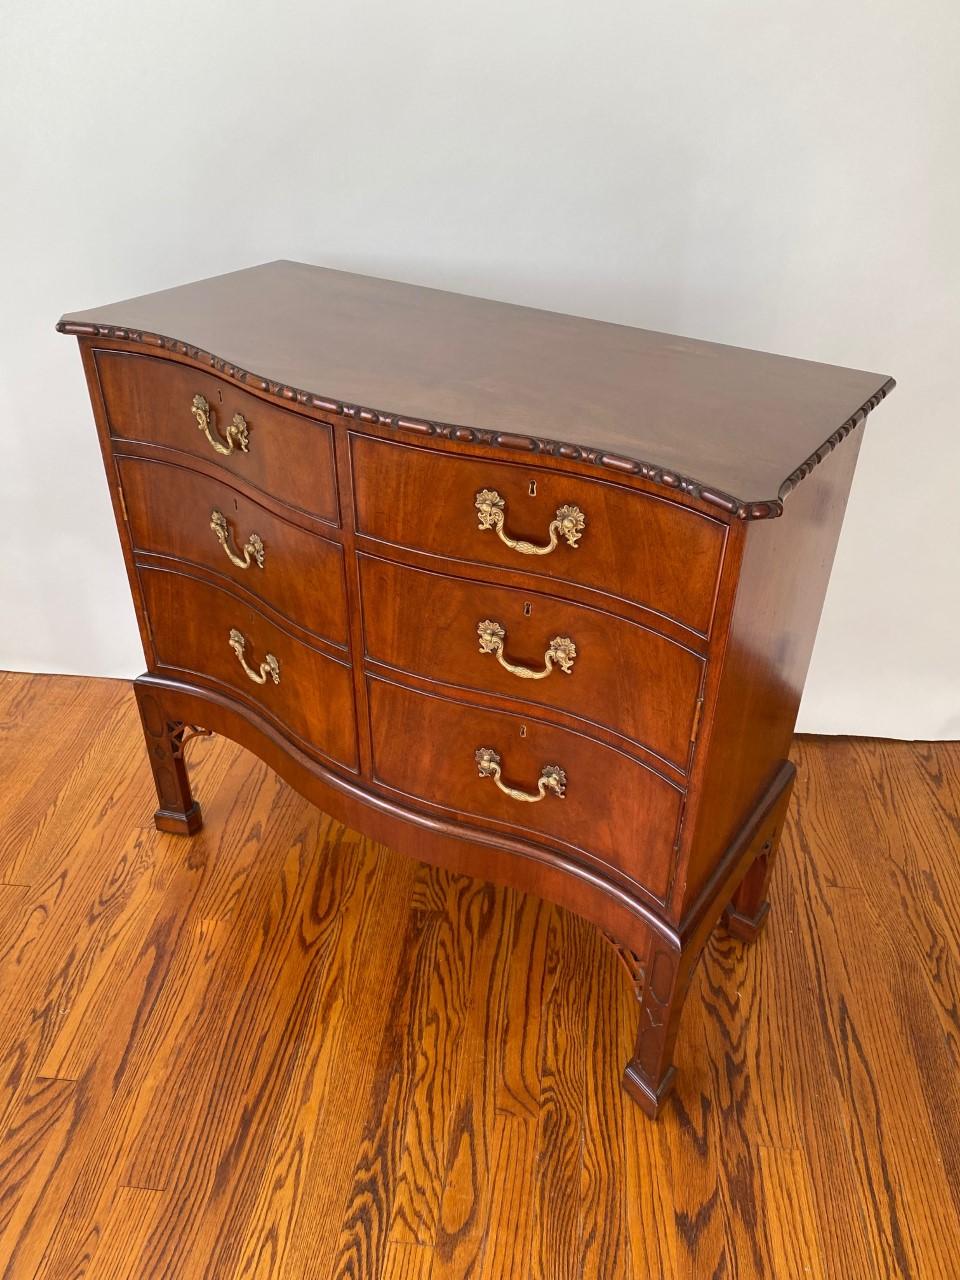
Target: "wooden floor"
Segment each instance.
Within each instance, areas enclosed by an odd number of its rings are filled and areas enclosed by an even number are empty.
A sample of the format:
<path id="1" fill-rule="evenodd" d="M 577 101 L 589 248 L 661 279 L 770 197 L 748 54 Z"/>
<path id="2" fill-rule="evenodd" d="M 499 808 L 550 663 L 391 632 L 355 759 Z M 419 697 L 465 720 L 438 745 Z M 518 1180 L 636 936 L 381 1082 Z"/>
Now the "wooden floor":
<path id="1" fill-rule="evenodd" d="M 197 740 L 187 749 L 207 826 L 193 841 L 157 834 L 151 826 L 153 798 L 131 693 L 119 682 L 5 675 L 0 677 L 0 1263 L 4 1280 L 301 1280 L 478 1280 L 764 1277 L 945 1277 L 960 1274 L 960 745 L 799 739 L 794 752 L 799 771 L 766 934 L 753 949 L 716 934 L 689 998 L 678 1043 L 679 1091 L 660 1122 L 651 1125 L 618 1088 L 634 1027 L 633 996 L 613 953 L 590 926 L 539 901 L 417 865 L 338 827 L 295 795 L 255 759 L 223 739 Z"/>

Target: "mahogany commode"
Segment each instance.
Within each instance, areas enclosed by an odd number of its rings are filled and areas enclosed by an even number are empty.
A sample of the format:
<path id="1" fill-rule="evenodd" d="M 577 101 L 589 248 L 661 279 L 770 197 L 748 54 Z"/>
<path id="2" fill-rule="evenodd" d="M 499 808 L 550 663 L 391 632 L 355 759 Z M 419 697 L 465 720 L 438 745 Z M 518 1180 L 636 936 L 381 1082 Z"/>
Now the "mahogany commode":
<path id="1" fill-rule="evenodd" d="M 202 821 L 184 769 L 184 744 L 194 725 L 229 736 L 258 754 L 308 798 L 349 825 L 420 858 L 535 893 L 586 916 L 615 944 L 636 986 L 640 1026 L 624 1085 L 653 1116 L 673 1083 L 672 1051 L 683 999 L 703 945 L 718 920 L 746 940 L 757 935 L 794 772 L 787 755 L 866 416 L 894 386 L 884 377 L 281 261 L 62 318 L 58 329 L 78 336 L 149 670 L 134 683 L 159 799 L 158 828 L 192 835 Z"/>

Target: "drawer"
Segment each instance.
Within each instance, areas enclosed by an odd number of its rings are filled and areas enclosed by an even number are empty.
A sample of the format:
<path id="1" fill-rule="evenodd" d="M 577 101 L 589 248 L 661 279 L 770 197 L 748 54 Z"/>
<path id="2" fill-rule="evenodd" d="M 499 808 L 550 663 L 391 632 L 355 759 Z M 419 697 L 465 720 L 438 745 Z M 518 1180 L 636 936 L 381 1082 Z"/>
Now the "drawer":
<path id="1" fill-rule="evenodd" d="M 537 842 L 572 847 L 589 861 L 618 871 L 662 902 L 669 891 L 682 792 L 653 771 L 613 749 L 571 731 L 508 713 L 477 708 L 368 677 L 375 778 L 391 789 L 470 819 L 504 824 Z M 492 775 L 481 776 L 476 753 L 483 748 L 499 755 L 502 785 L 536 796 L 546 766 L 560 766 L 566 778 L 563 798 L 544 786 L 544 797 L 533 804 L 503 793 Z"/>
<path id="2" fill-rule="evenodd" d="M 442 557 L 492 565 L 585 586 L 651 609 L 705 636 L 709 631 L 725 541 L 726 525 L 671 501 L 614 484 L 577 477 L 539 467 L 475 460 L 353 433 L 351 440 L 358 531 L 380 540 Z M 583 515 L 582 529 L 573 531 L 574 546 L 554 528 L 560 509 L 574 507 Z M 502 516 L 502 534 L 512 541 L 539 547 L 554 545 L 545 555 L 506 545 L 494 524 Z M 498 495 L 502 505 L 488 503 L 483 521 L 476 505 L 480 493 Z"/>
<path id="3" fill-rule="evenodd" d="M 192 562 L 226 576 L 267 603 L 294 622 L 341 647 L 349 645 L 342 547 L 338 544 L 307 532 L 276 516 L 222 482 L 177 464 L 121 456 L 117 462 L 134 549 Z"/>
<path id="4" fill-rule="evenodd" d="M 140 566 L 138 572 L 160 668 L 223 686 L 287 729 L 305 744 L 352 770 L 357 768 L 356 732 L 351 669 L 296 639 L 233 594 L 184 574 Z M 233 631 L 242 650 L 242 660 L 230 643 Z M 244 662 L 262 683 L 255 682 L 243 667 Z"/>
<path id="5" fill-rule="evenodd" d="M 219 466 L 272 497 L 332 523 L 339 523 L 332 432 L 329 426 L 267 402 L 241 390 L 224 379 L 166 359 L 99 349 L 94 355 L 111 434 L 122 439 L 151 443 L 182 451 Z M 237 413 L 246 424 L 246 448 L 232 430 Z M 193 408 L 196 396 L 202 396 L 210 411 Z"/>
<path id="6" fill-rule="evenodd" d="M 361 555 L 360 562 L 366 655 L 371 659 L 425 678 L 561 710 L 606 727 L 647 748 L 681 769 L 686 767 L 704 664 L 697 654 L 658 633 L 621 618 L 545 594 L 477 583 Z M 575 654 L 559 645 L 546 657 L 555 638 L 572 640 Z M 506 669 L 501 660 L 524 671 L 550 674 L 538 679 Z M 488 622 L 498 624 L 503 636 L 486 626 L 482 646 L 478 626 Z"/>

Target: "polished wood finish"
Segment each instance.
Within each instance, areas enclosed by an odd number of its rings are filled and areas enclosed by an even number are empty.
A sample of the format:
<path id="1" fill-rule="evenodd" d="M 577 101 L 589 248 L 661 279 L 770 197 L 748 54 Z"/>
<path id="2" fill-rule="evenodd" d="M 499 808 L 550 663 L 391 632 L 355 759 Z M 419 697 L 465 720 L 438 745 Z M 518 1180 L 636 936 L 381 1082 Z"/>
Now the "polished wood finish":
<path id="1" fill-rule="evenodd" d="M 228 738 L 194 739 L 185 746 L 191 775 L 207 802 L 207 829 L 188 842 L 153 831 L 135 698 L 121 682 L 0 674 L 0 1275 L 5 1280 L 150 1280 L 463 1279 L 697 1280 L 709 1276 L 923 1280 L 960 1274 L 958 1024 L 960 870 L 953 854 L 960 803 L 960 745 L 799 738 L 790 751 L 799 769 L 773 882 L 777 909 L 755 948 L 716 930 L 695 973 L 680 1028 L 677 1090 L 654 1129 L 618 1090 L 617 1073 L 637 1030 L 634 985 L 596 929 L 539 898 L 407 860 L 329 820 Z"/>
<path id="2" fill-rule="evenodd" d="M 95 357 L 96 371 L 110 432 L 115 438 L 159 446 L 215 463 L 264 494 L 281 495 L 289 506 L 315 515 L 332 524 L 338 523 L 335 468 L 331 428 L 276 407 L 274 403 L 247 393 L 226 380 L 173 362 L 112 350 L 99 350 Z M 249 437 L 248 450 L 237 449 L 227 456 L 217 453 L 200 429 L 191 408 L 194 395 L 203 394 L 215 416 L 215 432 L 222 437 L 236 412 L 247 422 Z"/>
<path id="3" fill-rule="evenodd" d="M 709 820 L 696 822 L 686 872 L 686 896 L 697 893 L 710 875 L 717 845 L 733 838 L 741 823 L 743 811 L 755 803 L 777 761 L 785 757 L 794 728 L 820 614 L 862 437 L 858 434 L 828 458 L 790 499 L 789 520 L 754 523 L 743 548 L 736 599 L 724 644 L 722 670 L 715 696 L 715 709 L 706 726 L 704 748 L 714 762 L 694 803 Z"/>
<path id="4" fill-rule="evenodd" d="M 138 578 L 150 620 L 154 670 L 228 691 L 319 754 L 354 771 L 358 765 L 351 674 L 342 657 L 321 650 L 285 630 L 237 595 L 186 574 L 141 565 Z M 270 653 L 279 661 L 279 682 L 254 683 L 247 675 L 229 641 L 233 629 L 239 630 L 247 642 L 245 658 L 255 672 Z"/>
<path id="5" fill-rule="evenodd" d="M 521 836 L 567 847 L 615 879 L 627 878 L 633 891 L 643 891 L 661 904 L 667 899 L 674 869 L 683 789 L 627 756 L 580 734 L 516 714 L 512 715 L 406 689 L 385 680 L 369 680 L 374 779 L 411 802 L 423 802 L 455 817 L 512 828 Z M 527 794 L 537 795 L 537 780 L 544 765 L 559 764 L 568 779 L 563 799 L 549 794 L 533 805 L 504 795 L 490 778 L 479 777 L 475 755 L 478 746 L 493 748 L 501 758 L 505 783 Z M 425 772 L 421 742 L 430 744 L 429 763 Z"/>
<path id="6" fill-rule="evenodd" d="M 191 469 L 163 461 L 117 456 L 117 471 L 129 523 L 133 552 L 140 558 L 163 557 L 209 571 L 230 581 L 233 589 L 254 597 L 253 603 L 277 611 L 287 623 L 293 622 L 345 651 L 350 642 L 342 545 L 303 529 L 250 500 L 240 492 Z M 230 548 L 239 559 L 250 534 L 258 534 L 264 545 L 263 568 L 253 561 L 245 568 L 236 566 L 225 553 L 211 527 L 211 514 L 219 509 L 227 520 Z"/>
<path id="7" fill-rule="evenodd" d="M 280 261 L 62 317 L 60 330 L 81 336 L 131 338 L 153 350 L 184 354 L 278 397 L 357 420 L 382 421 L 412 434 L 485 441 L 502 450 L 581 460 L 600 471 L 636 474 L 667 488 L 695 492 L 721 511 L 753 518 L 779 514 L 786 494 L 895 384 L 879 375 L 538 310 L 292 262 Z"/>
<path id="8" fill-rule="evenodd" d="M 546 590 L 576 584 L 595 590 L 599 606 L 615 604 L 618 599 L 638 604 L 704 637 L 709 633 L 727 533 L 724 523 L 658 496 L 640 495 L 625 487 L 528 467 L 457 457 L 438 467 L 435 452 L 353 435 L 351 456 L 359 533 L 379 542 L 417 549 L 449 561 L 469 561 L 544 577 Z M 577 547 L 560 542 L 555 552 L 545 556 L 524 555 L 504 545 L 493 530 L 479 531 L 475 497 L 482 490 L 496 490 L 505 501 L 505 527 L 510 536 L 543 545 L 557 509 L 568 503 L 580 507 L 587 521 Z"/>
<path id="9" fill-rule="evenodd" d="M 368 661 L 488 698 L 491 693 L 551 711 L 565 712 L 592 728 L 610 730 L 612 741 L 628 751 L 635 746 L 684 772 L 687 767 L 706 663 L 696 652 L 650 629 L 604 611 L 594 610 L 541 592 L 481 584 L 363 554 L 359 558 L 362 599 L 373 602 L 364 612 L 364 651 Z M 500 623 L 506 631 L 505 648 L 508 660 L 529 670 L 543 670 L 545 653 L 553 636 L 570 637 L 576 646 L 576 657 L 569 675 L 555 666 L 548 677 L 539 681 L 516 676 L 480 649 L 477 627 L 488 618 Z"/>
<path id="10" fill-rule="evenodd" d="M 787 753 L 866 415 L 892 388 L 888 379 L 280 264 L 122 304 L 99 315 L 65 317 L 59 328 L 78 334 L 149 668 L 136 687 L 165 830 L 195 831 L 200 816 L 182 762 L 182 744 L 195 726 L 234 738 L 331 815 L 414 856 L 570 907 L 609 937 L 637 982 L 638 1030 L 623 1084 L 651 1116 L 660 1110 L 676 1079 L 671 1059 L 683 1002 L 707 939 L 722 916 L 741 937 L 756 936 L 793 779 Z M 484 617 L 500 625 L 513 666 L 546 670 L 545 647 L 566 637 L 566 666 L 537 681 L 504 669 L 477 638 Z M 256 531 L 268 544 L 265 566 L 232 566 L 209 523 L 217 510 L 228 546 Z M 244 450 L 221 445 L 237 412 L 250 430 Z"/>
<path id="11" fill-rule="evenodd" d="M 193 799 L 185 764 L 184 747 L 190 736 L 199 732 L 183 722 L 173 722 L 168 720 L 160 703 L 141 687 L 136 691 L 143 732 L 159 802 L 153 818 L 158 830 L 177 835 L 193 835 L 202 827 L 202 816 L 199 804 Z"/>

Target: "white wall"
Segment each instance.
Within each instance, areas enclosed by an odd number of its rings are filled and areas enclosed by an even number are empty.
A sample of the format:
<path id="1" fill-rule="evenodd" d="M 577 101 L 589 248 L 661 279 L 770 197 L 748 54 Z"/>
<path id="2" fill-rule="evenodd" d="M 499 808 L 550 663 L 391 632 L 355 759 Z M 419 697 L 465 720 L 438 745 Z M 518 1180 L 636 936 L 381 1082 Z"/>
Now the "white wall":
<path id="1" fill-rule="evenodd" d="M 594 0 L 345 0 L 249 5 L 240 0 L 169 0 L 155 7 L 121 0 L 37 0 L 4 7 L 0 39 L 0 667 L 134 676 L 143 665 L 75 344 L 53 333 L 58 314 L 281 256 L 895 374 L 901 386 L 870 420 L 801 716 L 802 729 L 915 737 L 960 736 L 960 572 L 960 452 L 954 383 L 960 352 L 960 9 L 955 0 Z"/>

